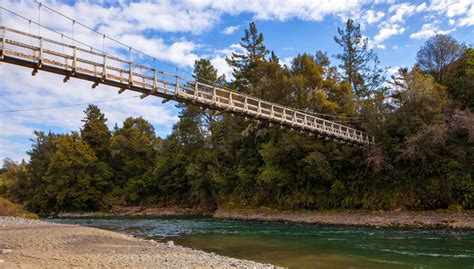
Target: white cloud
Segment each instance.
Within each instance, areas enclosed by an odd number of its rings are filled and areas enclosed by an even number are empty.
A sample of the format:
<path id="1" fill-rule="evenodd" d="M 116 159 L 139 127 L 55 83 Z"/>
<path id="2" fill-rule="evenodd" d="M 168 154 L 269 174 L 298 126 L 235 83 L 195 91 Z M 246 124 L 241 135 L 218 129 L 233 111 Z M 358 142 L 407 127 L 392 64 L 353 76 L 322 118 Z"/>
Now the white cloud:
<path id="1" fill-rule="evenodd" d="M 70 16 L 88 23 L 92 27 L 104 32 L 125 44 L 129 45 L 150 55 L 159 60 L 167 61 L 179 66 L 191 67 L 198 56 L 194 51 L 200 46 L 192 42 L 184 39 L 171 43 L 166 42 L 156 34 L 151 37 L 145 30 L 178 30 L 171 27 L 167 28 L 166 24 L 158 19 L 154 19 L 151 14 L 149 3 L 144 6 L 143 17 L 139 17 L 137 6 L 133 3 L 120 9 L 116 7 L 105 8 L 88 2 L 79 2 L 73 7 L 55 2 L 47 4 Z M 110 54 L 117 55 L 124 51 L 125 47 L 119 44 L 94 33 L 86 28 L 76 25 L 74 29 L 74 38 L 90 46 L 86 46 L 77 43 L 73 45 L 89 49 L 93 48 L 105 51 Z M 46 10 L 41 17 L 41 23 L 57 31 L 62 32 L 67 36 L 73 36 L 72 23 L 58 16 L 45 16 L 50 14 Z M 4 12 L 4 22 L 7 26 L 27 32 L 38 34 L 38 27 L 10 14 Z M 28 1 L 13 2 L 7 1 L 5 7 L 17 11 L 37 21 L 37 6 Z M 40 35 L 66 43 L 73 42 L 50 31 L 42 29 Z M 169 16 L 174 11 L 157 4 L 157 9 L 163 8 Z M 201 26 L 196 26 L 195 22 L 189 21 L 188 23 L 202 30 Z M 168 21 L 183 21 L 178 17 Z M 178 31 L 187 31 L 183 25 Z M 124 17 L 123 21 L 119 17 Z"/>
<path id="2" fill-rule="evenodd" d="M 380 21 L 385 15 L 385 13 L 381 11 L 369 10 L 366 13 L 366 21 L 369 25 L 370 24 Z"/>
<path id="3" fill-rule="evenodd" d="M 29 140 L 26 139 L 21 142 L 13 141 L 4 138 L 0 136 L 0 160 L 4 160 L 5 158 L 9 158 L 14 160 L 18 162 L 22 160 L 23 159 L 27 159 L 26 151 L 29 149 L 31 144 Z"/>
<path id="4" fill-rule="evenodd" d="M 291 63 L 294 57 L 287 57 L 285 58 L 280 60 L 280 64 L 283 66 L 285 65 L 289 67 L 291 66 Z"/>
<path id="5" fill-rule="evenodd" d="M 387 75 L 391 76 L 397 74 L 395 73 L 399 73 L 398 72 L 401 67 L 402 66 L 398 66 L 398 65 L 396 66 L 392 66 L 387 69 Z"/>
<path id="6" fill-rule="evenodd" d="M 412 4 L 406 3 L 402 3 L 400 4 L 395 4 L 390 6 L 389 8 L 389 12 L 394 14 L 389 18 L 390 23 L 391 22 L 404 22 L 406 17 L 413 15 L 413 14 L 421 12 L 427 8 L 426 4 L 424 3 L 421 4 L 417 6 Z"/>
<path id="7" fill-rule="evenodd" d="M 430 11 L 433 11 L 441 13 L 445 13 L 449 18 L 456 16 L 462 15 L 466 13 L 473 4 L 472 0 L 433 0 L 429 8 Z"/>
<path id="8" fill-rule="evenodd" d="M 460 18 L 458 22 L 459 26 L 469 26 L 474 25 L 474 4 L 472 4 L 468 12 L 466 13 L 464 17 Z"/>
<path id="9" fill-rule="evenodd" d="M 426 24 L 423 24 L 422 28 L 417 32 L 410 34 L 410 38 L 413 39 L 426 39 L 436 34 L 447 34 L 455 30 L 455 28 L 447 30 L 441 30 L 437 27 L 435 23 L 430 23 Z"/>
<path id="10" fill-rule="evenodd" d="M 231 25 L 233 26 L 228 26 L 224 28 L 221 32 L 222 33 L 228 35 L 232 34 L 237 31 L 240 27 L 240 25 Z"/>
<path id="11" fill-rule="evenodd" d="M 246 12 L 254 14 L 254 19 L 265 20 L 274 20 L 285 21 L 292 18 L 297 18 L 310 21 L 321 21 L 325 16 L 348 12 L 359 8 L 370 1 L 360 0 L 343 0 L 337 1 L 315 0 L 286 1 L 264 0 L 257 1 L 253 0 L 230 0 L 224 1 L 214 0 L 204 1 L 198 1 L 201 8 L 210 8 L 233 15 Z"/>
<path id="12" fill-rule="evenodd" d="M 395 35 L 401 34 L 405 32 L 405 28 L 397 24 L 383 23 L 385 24 L 382 24 L 378 34 L 374 37 L 374 40 L 376 44 L 378 44 L 387 39 Z"/>
<path id="13" fill-rule="evenodd" d="M 0 136 L 3 137 L 8 137 L 20 135 L 31 134 L 33 133 L 34 129 L 27 126 L 22 125 L 17 122 L 13 121 L 9 114 L 10 113 L 2 113 L 4 114 L 0 114 L 0 125 L 1 129 Z"/>
<path id="14" fill-rule="evenodd" d="M 89 26 L 114 36 L 119 34 L 152 31 L 201 33 L 212 28 L 223 14 L 236 15 L 242 13 L 250 13 L 258 20 L 275 20 L 284 21 L 294 18 L 310 21 L 322 21 L 326 16 L 352 12 L 360 9 L 365 5 L 378 2 L 369 0 L 341 0 L 337 1 L 317 0 L 284 1 L 272 0 L 203 0 L 199 1 L 189 0 L 176 1 L 170 0 L 142 1 L 138 2 L 132 1 L 110 1 L 108 6 L 102 5 L 95 1 L 76 1 L 72 6 L 55 0 L 44 0 L 45 4 L 81 22 L 86 22 Z M 21 12 L 24 16 L 35 20 L 38 16 L 37 5 L 32 1 L 24 1 L 4 0 L 4 7 Z M 72 27 L 70 22 L 55 15 L 43 8 L 41 22 L 48 26 L 58 27 L 58 19 L 60 20 L 64 31 L 70 32 Z M 383 14 L 374 11 L 372 21 L 377 19 Z"/>
<path id="15" fill-rule="evenodd" d="M 450 18 L 458 18 L 457 24 L 460 26 L 467 26 L 474 25 L 474 2 L 471 0 L 433 0 L 429 8 L 430 11 L 433 11 L 446 16 Z"/>
<path id="16" fill-rule="evenodd" d="M 194 52 L 198 47 L 198 45 L 190 41 L 184 39 L 173 43 L 168 45 L 163 39 L 151 37 L 147 38 L 142 35 L 131 34 L 120 35 L 119 39 L 124 43 L 129 44 L 133 44 L 133 48 L 143 52 L 160 60 L 168 61 L 180 66 L 193 66 L 194 62 L 198 57 Z M 119 47 L 115 47 L 118 49 Z"/>

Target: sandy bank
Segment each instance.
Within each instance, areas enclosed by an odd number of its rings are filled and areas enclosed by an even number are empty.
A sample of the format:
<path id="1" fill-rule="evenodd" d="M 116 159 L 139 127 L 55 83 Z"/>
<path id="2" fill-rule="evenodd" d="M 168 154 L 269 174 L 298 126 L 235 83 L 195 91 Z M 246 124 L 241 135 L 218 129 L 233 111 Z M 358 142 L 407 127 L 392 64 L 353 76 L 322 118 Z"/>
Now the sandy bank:
<path id="1" fill-rule="evenodd" d="M 133 268 L 275 268 L 271 265 L 267 265 L 249 261 L 236 259 L 174 245 L 135 238 L 124 234 L 98 229 L 73 225 L 54 224 L 41 221 L 10 217 L 0 217 L 0 268 Z"/>
<path id="2" fill-rule="evenodd" d="M 219 218 L 234 219 L 295 222 L 313 224 L 344 225 L 372 226 L 383 227 L 411 227 L 434 228 L 465 229 L 474 229 L 474 211 L 449 212 L 443 213 L 431 211 L 366 211 L 356 210 L 334 211 L 285 211 L 249 209 L 242 209 L 238 210 L 217 210 L 212 217 Z"/>

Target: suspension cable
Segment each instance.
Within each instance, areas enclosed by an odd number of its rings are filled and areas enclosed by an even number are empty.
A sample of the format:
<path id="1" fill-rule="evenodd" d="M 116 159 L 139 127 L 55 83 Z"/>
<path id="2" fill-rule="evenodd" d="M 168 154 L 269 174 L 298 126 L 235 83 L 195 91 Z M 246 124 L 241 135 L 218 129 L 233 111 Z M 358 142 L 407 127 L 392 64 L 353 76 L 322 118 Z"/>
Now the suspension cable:
<path id="1" fill-rule="evenodd" d="M 38 36 L 41 36 L 41 10 L 42 3 L 41 2 L 37 2 L 38 4 L 38 24 L 39 22 L 38 27 Z"/>
<path id="2" fill-rule="evenodd" d="M 3 8 L 2 10 L 3 6 L 3 0 L 0 0 L 0 25 L 3 25 Z"/>
<path id="3" fill-rule="evenodd" d="M 96 49 L 96 50 L 105 54 L 105 39 L 107 38 L 116 43 L 128 48 L 129 60 L 131 63 L 131 56 L 132 50 L 137 52 L 149 58 L 154 60 L 154 66 L 156 61 L 156 58 L 132 47 L 125 44 L 105 34 L 101 33 L 90 27 L 82 23 L 78 22 L 74 19 L 69 17 L 58 11 L 44 4 L 37 0 L 33 0 L 38 4 L 38 23 L 30 20 L 19 14 L 15 12 L 0 6 L 0 9 L 11 13 L 17 16 L 37 25 L 39 29 L 44 28 L 50 31 L 67 38 L 72 40 L 73 44 L 77 43 L 93 49 L 91 46 L 75 39 L 75 23 L 103 37 L 103 50 L 101 51 Z M 43 25 L 42 26 L 40 22 L 41 16 L 41 7 L 43 7 L 71 21 L 72 21 L 72 37 L 70 37 Z M 348 119 L 353 119 L 356 121 L 360 119 L 355 117 L 345 116 L 341 116 L 328 114 L 315 112 L 311 112 L 295 109 L 305 113 L 335 118 Z M 185 71 L 180 71 L 178 66 L 175 66 L 162 61 L 159 61 L 170 67 L 175 68 L 177 77 L 179 72 L 183 72 Z M 192 74 L 192 76 L 196 78 L 215 85 L 216 82 L 210 81 L 204 78 Z M 231 91 L 235 91 L 228 88 L 221 85 L 222 88 Z"/>

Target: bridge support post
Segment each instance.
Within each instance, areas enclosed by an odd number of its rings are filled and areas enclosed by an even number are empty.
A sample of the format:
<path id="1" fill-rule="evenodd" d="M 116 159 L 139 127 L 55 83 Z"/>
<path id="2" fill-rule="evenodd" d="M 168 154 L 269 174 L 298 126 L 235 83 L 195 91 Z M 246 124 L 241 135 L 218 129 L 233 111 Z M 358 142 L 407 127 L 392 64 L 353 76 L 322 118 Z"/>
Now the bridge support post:
<path id="1" fill-rule="evenodd" d="M 3 59 L 4 57 L 5 42 L 6 36 L 6 30 L 3 26 L 2 28 L 2 33 L 0 47 L 1 45 L 0 50 L 0 59 Z"/>
<path id="2" fill-rule="evenodd" d="M 43 60 L 43 39 L 41 36 L 39 39 L 40 43 L 39 58 L 38 63 L 38 67 L 41 67 Z"/>
<path id="3" fill-rule="evenodd" d="M 106 80 L 107 78 L 107 68 L 106 61 L 107 57 L 104 53 L 103 59 L 103 63 L 102 78 L 102 82 Z"/>
<path id="4" fill-rule="evenodd" d="M 175 95 L 178 95 L 179 93 L 179 78 L 180 77 L 176 76 Z"/>
<path id="5" fill-rule="evenodd" d="M 217 100 L 217 95 L 216 97 L 217 91 L 216 93 L 216 88 L 214 85 L 213 89 L 213 93 L 212 98 L 213 103 L 215 104 Z"/>
<path id="6" fill-rule="evenodd" d="M 39 49 L 39 54 L 37 63 L 36 64 L 34 68 L 33 66 L 32 76 L 35 76 L 38 72 L 39 68 L 41 68 L 43 60 L 43 38 L 41 37 L 39 37 L 40 46 Z"/>
<path id="7" fill-rule="evenodd" d="M 133 85 L 133 78 L 132 67 L 132 63 L 130 60 L 129 65 L 129 71 L 128 69 L 129 73 L 128 80 L 129 85 Z"/>
<path id="8" fill-rule="evenodd" d="M 194 99 L 198 99 L 198 83 L 196 80 L 195 84 L 194 95 Z"/>
<path id="9" fill-rule="evenodd" d="M 76 48 L 74 45 L 73 50 L 73 62 L 72 67 L 71 74 L 74 75 L 76 70 L 77 64 L 77 55 Z"/>

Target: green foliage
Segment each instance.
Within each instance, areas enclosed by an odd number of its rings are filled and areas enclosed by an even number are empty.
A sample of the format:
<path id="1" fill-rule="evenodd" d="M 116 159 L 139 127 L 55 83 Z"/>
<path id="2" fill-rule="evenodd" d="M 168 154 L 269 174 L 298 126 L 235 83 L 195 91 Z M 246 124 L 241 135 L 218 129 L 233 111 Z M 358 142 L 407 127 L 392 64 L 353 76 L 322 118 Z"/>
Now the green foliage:
<path id="1" fill-rule="evenodd" d="M 345 29 L 339 29 L 335 40 L 343 49 L 337 56 L 342 72 L 332 65 L 326 53 L 319 51 L 314 55 L 305 53 L 297 55 L 288 66 L 281 66 L 277 55 L 272 51 L 269 56 L 261 34 L 253 22 L 245 32 L 241 44 L 245 50 L 242 54 L 233 54 L 227 61 L 234 71 L 234 80 L 228 84 L 207 59 L 195 60 L 194 77 L 200 83 L 224 86 L 305 111 L 365 130 L 376 135 L 377 146 L 359 147 L 336 143 L 290 130 L 221 112 L 217 113 L 190 105 L 178 105 L 180 120 L 174 125 L 170 135 L 162 139 L 156 137 L 153 126 L 143 118 L 128 118 L 111 133 L 107 128 L 105 115 L 95 106 L 88 106 L 80 133 L 60 134 L 35 132 L 29 163 L 6 160 L 0 174 L 0 193 L 36 212 L 107 209 L 113 206 L 139 205 L 196 207 L 212 210 L 218 207 L 270 207 L 284 209 L 335 209 L 339 208 L 398 209 L 474 208 L 473 164 L 474 160 L 474 114 L 469 110 L 474 102 L 472 93 L 473 49 L 467 49 L 461 58 L 449 63 L 442 81 L 419 65 L 411 69 L 400 69 L 387 88 L 381 86 L 383 74 L 375 54 L 370 50 L 357 25 L 349 19 Z"/>
<path id="2" fill-rule="evenodd" d="M 445 83 L 452 98 L 460 103 L 462 108 L 469 108 L 471 111 L 474 110 L 474 48 L 467 48 L 464 52 L 460 59 L 451 64 L 448 68 L 446 76 Z"/>
<path id="3" fill-rule="evenodd" d="M 181 109 L 180 117 L 183 121 L 190 120 L 197 124 L 202 134 L 205 135 L 212 133 L 212 129 L 219 117 L 217 114 L 217 112 L 201 108 L 197 106 L 191 105 L 178 104 L 177 107 Z M 194 71 L 193 76 L 197 82 L 202 83 L 213 86 L 217 84 L 222 87 L 226 84 L 224 75 L 218 77 L 216 69 L 212 65 L 210 61 L 206 59 L 200 59 L 195 61 L 194 66 Z M 209 94 L 213 94 L 210 91 Z"/>
<path id="4" fill-rule="evenodd" d="M 117 186 L 124 187 L 130 179 L 144 174 L 154 163 L 156 156 L 156 152 L 159 142 L 155 135 L 153 126 L 148 122 L 142 118 L 132 118 L 130 117 L 125 120 L 122 128 L 118 128 L 113 134 L 110 145 L 111 166 L 114 170 L 115 183 Z"/>
<path id="5" fill-rule="evenodd" d="M 85 111 L 85 117 L 82 121 L 84 124 L 80 131 L 81 137 L 94 151 L 98 159 L 105 162 L 109 159 L 109 148 L 110 144 L 111 134 L 106 124 L 107 120 L 104 115 L 97 106 L 93 105 L 89 105 Z"/>
<path id="6" fill-rule="evenodd" d="M 248 29 L 245 28 L 244 35 L 241 39 L 240 45 L 245 49 L 246 53 L 244 54 L 233 53 L 230 58 L 226 58 L 226 62 L 233 68 L 233 75 L 235 78 L 235 83 L 238 90 L 249 93 L 253 93 L 252 88 L 259 79 L 260 78 L 259 65 L 266 61 L 265 56 L 269 53 L 263 42 L 264 40 L 263 34 L 258 32 L 255 22 L 251 22 Z"/>
<path id="7" fill-rule="evenodd" d="M 47 172 L 50 163 L 54 154 L 58 147 L 56 142 L 60 135 L 51 133 L 45 134 L 42 132 L 35 132 L 36 137 L 33 143 L 31 150 L 28 153 L 30 157 L 26 174 L 18 175 L 18 182 L 12 190 L 12 196 L 19 201 L 26 201 L 27 207 L 35 212 L 39 212 L 47 210 L 54 207 L 53 200 L 47 193 L 46 189 L 48 186 L 44 178 Z"/>
<path id="8" fill-rule="evenodd" d="M 106 165 L 98 160 L 90 146 L 80 139 L 79 135 L 73 133 L 70 135 L 65 135 L 57 138 L 56 142 L 58 147 L 53 156 L 44 177 L 46 185 L 46 193 L 54 203 L 54 208 L 48 208 L 56 211 L 61 210 L 96 210 L 101 208 L 102 194 L 111 188 L 107 179 L 111 176 L 111 173 Z"/>

